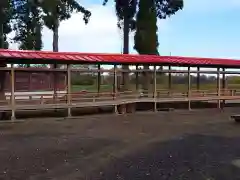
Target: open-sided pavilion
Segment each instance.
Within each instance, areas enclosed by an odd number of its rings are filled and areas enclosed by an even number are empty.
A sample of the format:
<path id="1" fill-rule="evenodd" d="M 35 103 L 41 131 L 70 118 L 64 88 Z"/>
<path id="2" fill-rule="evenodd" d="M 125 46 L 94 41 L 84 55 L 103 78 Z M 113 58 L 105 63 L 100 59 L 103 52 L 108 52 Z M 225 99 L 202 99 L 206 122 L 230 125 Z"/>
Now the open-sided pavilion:
<path id="1" fill-rule="evenodd" d="M 148 102 L 154 104 L 154 111 L 157 111 L 157 104 L 165 102 L 187 102 L 189 110 L 191 107 L 191 102 L 202 101 L 216 101 L 217 107 L 221 108 L 223 103 L 227 100 L 236 100 L 240 99 L 240 95 L 237 91 L 226 87 L 225 74 L 240 74 L 240 73 L 225 70 L 231 68 L 236 69 L 240 69 L 240 60 L 187 57 L 167 56 L 141 55 L 106 54 L 88 53 L 55 52 L 35 51 L 24 51 L 6 50 L 0 49 L 0 55 L 1 71 L 2 80 L 5 79 L 4 74 L 8 73 L 10 78 L 11 89 L 9 93 L 4 92 L 4 87 L 1 87 L 2 91 L 2 96 L 0 108 L 1 112 L 11 111 L 11 117 L 14 121 L 16 111 L 24 111 L 56 109 L 68 109 L 68 116 L 71 116 L 71 108 L 95 107 L 110 106 L 114 107 L 116 114 L 120 106 L 123 113 L 126 108 L 130 104 L 132 112 L 135 104 L 141 102 Z M 64 74 L 66 91 L 60 93 L 57 88 L 54 88 L 53 94 L 50 99 L 46 92 L 36 92 L 28 95 L 28 98 L 21 98 L 22 94 L 16 91 L 15 85 L 16 83 L 15 78 L 17 72 L 43 72 L 54 75 L 55 79 L 59 78 L 58 73 Z M 135 73 L 136 77 L 145 70 L 137 68 L 146 64 L 154 68 L 148 70 L 153 76 L 153 85 L 152 92 L 146 92 L 143 97 L 137 89 L 130 91 L 119 91 L 118 86 L 118 77 L 123 73 Z M 98 74 L 98 92 L 93 92 L 84 94 L 72 92 L 71 85 L 71 72 L 75 71 L 82 73 L 93 72 Z M 180 93 L 171 90 L 171 73 L 184 73 L 188 75 L 187 92 Z M 217 87 L 215 92 L 200 91 L 200 74 L 217 74 Z M 100 93 L 99 88 L 101 73 L 104 71 L 113 75 L 113 81 L 112 92 Z M 157 89 L 156 80 L 157 73 L 168 73 L 168 90 L 161 90 Z M 63 68 L 62 66 L 54 69 L 50 68 L 35 68 L 29 67 L 25 68 L 15 67 L 16 64 L 55 64 L 67 65 Z M 98 69 L 93 70 L 89 69 L 72 69 L 73 64 L 91 64 L 98 65 Z M 191 74 L 197 74 L 197 90 L 191 90 Z M 120 65 L 135 65 L 136 69 L 127 71 L 117 68 Z M 114 68 L 110 70 L 100 68 L 101 65 L 114 65 Z M 171 69 L 172 66 L 186 67 L 187 70 L 176 70 Z M 168 66 L 168 69 L 157 69 L 156 66 Z M 216 68 L 216 71 L 206 70 L 208 68 Z M 195 66 L 195 70 L 190 69 Z M 205 69 L 200 71 L 200 67 Z M 23 95 L 26 97 L 26 93 Z M 5 66 L 7 64 L 10 66 Z"/>

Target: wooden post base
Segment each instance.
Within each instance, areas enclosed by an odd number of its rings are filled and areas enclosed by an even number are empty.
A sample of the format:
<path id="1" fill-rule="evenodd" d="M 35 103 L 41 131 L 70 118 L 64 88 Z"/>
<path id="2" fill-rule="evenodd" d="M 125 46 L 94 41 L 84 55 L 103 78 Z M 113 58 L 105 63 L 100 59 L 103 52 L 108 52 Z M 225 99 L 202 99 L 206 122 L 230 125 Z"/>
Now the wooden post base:
<path id="1" fill-rule="evenodd" d="M 135 103 L 131 103 L 133 104 L 127 104 L 126 107 L 126 112 L 129 113 L 134 113 L 136 111 L 136 107 Z"/>
<path id="2" fill-rule="evenodd" d="M 118 107 L 118 113 L 121 114 L 126 114 L 126 105 L 124 104 L 120 105 Z"/>
<path id="3" fill-rule="evenodd" d="M 134 112 L 136 111 L 136 107 L 135 103 L 130 103 L 132 104 L 125 104 L 119 105 L 117 106 L 117 110 L 118 114 L 135 113 Z"/>

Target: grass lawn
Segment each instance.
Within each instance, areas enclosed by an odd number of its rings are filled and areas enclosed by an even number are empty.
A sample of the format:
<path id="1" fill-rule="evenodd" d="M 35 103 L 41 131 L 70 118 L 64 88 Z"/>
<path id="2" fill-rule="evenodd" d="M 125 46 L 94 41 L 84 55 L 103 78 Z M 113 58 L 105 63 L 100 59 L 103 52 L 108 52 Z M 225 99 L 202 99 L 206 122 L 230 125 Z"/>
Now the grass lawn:
<path id="1" fill-rule="evenodd" d="M 97 85 L 73 85 L 72 87 L 72 91 L 75 92 L 81 91 L 83 90 L 95 92 L 97 91 Z M 172 90 L 186 91 L 188 87 L 187 84 L 173 84 L 172 86 Z M 215 90 L 217 89 L 217 85 L 215 84 L 200 84 L 200 89 L 203 90 Z M 100 90 L 100 91 L 104 92 L 105 91 L 112 91 L 113 84 L 106 84 L 105 85 L 101 85 Z M 228 84 L 227 87 L 227 89 L 240 89 L 240 84 Z M 168 89 L 168 85 L 166 84 L 158 84 L 157 87 L 157 89 Z M 130 89 L 134 90 L 136 89 L 134 84 L 131 84 L 131 88 Z M 197 88 L 195 84 L 192 84 L 191 89 L 195 89 Z M 150 88 L 152 89 L 152 85 Z"/>
<path id="2" fill-rule="evenodd" d="M 83 90 L 96 92 L 97 90 L 97 85 L 73 85 L 72 87 L 72 91 L 75 92 L 81 91 Z M 111 91 L 112 89 L 112 85 L 101 85 L 100 90 L 101 91 Z"/>

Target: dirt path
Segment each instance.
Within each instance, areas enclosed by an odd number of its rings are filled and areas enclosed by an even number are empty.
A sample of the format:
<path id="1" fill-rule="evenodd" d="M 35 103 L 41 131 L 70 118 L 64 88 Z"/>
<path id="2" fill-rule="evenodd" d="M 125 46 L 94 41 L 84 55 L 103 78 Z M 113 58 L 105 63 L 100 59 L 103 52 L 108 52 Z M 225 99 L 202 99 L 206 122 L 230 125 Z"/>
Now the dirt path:
<path id="1" fill-rule="evenodd" d="M 232 165 L 232 162 L 240 158 L 240 126 L 229 120 L 230 115 L 240 110 L 231 108 L 221 112 L 217 110 L 206 110 L 152 113 L 140 113 L 135 115 L 123 116 L 106 115 L 86 117 L 76 119 L 62 120 L 47 119 L 37 120 L 31 120 L 23 123 L 13 124 L 0 124 L 0 179 L 8 180 L 45 179 L 72 179 L 100 179 L 105 180 L 124 179 L 128 180 L 137 179 L 141 180 L 152 179 L 162 180 L 169 179 L 192 179 L 196 180 L 217 179 L 240 179 L 240 169 L 236 166 Z"/>

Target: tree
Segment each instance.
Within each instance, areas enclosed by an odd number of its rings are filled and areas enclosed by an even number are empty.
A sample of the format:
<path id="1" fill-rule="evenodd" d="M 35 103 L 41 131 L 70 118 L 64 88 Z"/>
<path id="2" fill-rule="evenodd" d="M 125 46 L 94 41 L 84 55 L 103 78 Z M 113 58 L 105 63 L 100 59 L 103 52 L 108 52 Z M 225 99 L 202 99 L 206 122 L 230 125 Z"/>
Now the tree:
<path id="1" fill-rule="evenodd" d="M 38 0 L 12 0 L 13 4 L 13 14 L 14 12 L 13 21 L 13 25 L 15 32 L 15 37 L 13 38 L 14 42 L 19 44 L 19 49 L 24 50 L 41 50 L 43 46 L 42 37 L 42 32 L 43 24 L 42 17 L 41 13 L 42 13 Z M 25 67 L 30 67 L 30 64 L 20 64 L 20 66 Z M 29 77 L 29 84 L 30 82 L 30 75 Z"/>
<path id="2" fill-rule="evenodd" d="M 58 32 L 59 26 L 61 21 L 66 20 L 70 18 L 72 13 L 75 12 L 80 12 L 84 14 L 83 21 L 87 24 L 91 15 L 91 12 L 87 10 L 79 4 L 77 0 L 41 0 L 40 5 L 43 10 L 44 13 L 44 17 L 43 17 L 45 25 L 51 30 L 53 31 L 53 51 L 57 52 L 58 50 Z"/>
<path id="3" fill-rule="evenodd" d="M 137 0 L 115 0 L 116 16 L 117 14 L 118 22 L 118 27 L 122 29 L 123 27 L 123 53 L 125 54 L 129 54 L 129 34 L 130 30 L 134 30 L 135 29 L 135 25 L 134 16 L 135 18 L 137 4 Z M 128 90 L 129 82 L 130 81 L 128 73 L 123 73 L 123 90 Z M 123 65 L 123 70 L 128 71 L 129 69 L 130 68 L 126 65 Z M 103 5 L 107 5 L 105 4 L 110 0 L 104 0 Z"/>
<path id="4" fill-rule="evenodd" d="M 158 54 L 158 46 L 157 25 L 157 21 L 156 8 L 154 0 L 140 0 L 139 3 L 139 10 L 137 14 L 136 21 L 136 32 L 134 38 L 135 43 L 134 47 L 136 51 L 140 54 L 145 54 L 154 55 Z M 150 80 L 149 73 L 146 71 L 150 70 L 148 65 L 144 65 L 145 72 L 143 72 L 143 82 L 142 80 L 143 85 L 142 85 L 144 92 L 147 92 L 150 88 Z"/>
<path id="5" fill-rule="evenodd" d="M 52 44 L 53 50 L 54 52 L 58 52 L 59 48 L 59 26 L 61 21 L 66 20 L 70 18 L 72 13 L 75 12 L 80 12 L 84 14 L 83 19 L 86 24 L 87 24 L 91 15 L 91 12 L 87 10 L 79 4 L 77 0 L 41 0 L 40 5 L 42 9 L 44 14 L 43 19 L 46 26 L 47 27 L 53 32 L 53 39 Z M 54 88 L 54 92 L 56 92 L 56 88 L 55 85 L 57 84 L 57 80 L 58 78 L 56 74 L 53 76 Z M 54 64 L 53 68 L 57 68 L 57 64 Z"/>
<path id="6" fill-rule="evenodd" d="M 183 8 L 183 0 L 140 0 L 139 3 L 139 8 L 136 19 L 136 31 L 134 39 L 135 43 L 134 47 L 139 54 L 158 55 L 159 55 L 158 48 L 159 44 L 158 40 L 157 31 L 158 27 L 157 26 L 157 18 L 162 19 L 164 19 L 174 14 L 179 10 Z M 149 77 L 149 73 L 145 72 L 144 74 L 144 78 L 143 83 L 144 81 L 143 89 L 148 91 L 150 82 Z M 143 67 L 147 71 L 149 68 L 148 64 Z"/>
<path id="7" fill-rule="evenodd" d="M 7 49 L 9 45 L 7 40 L 7 36 L 12 30 L 10 23 L 11 22 L 12 14 L 12 5 L 10 1 L 11 0 L 1 0 L 0 3 L 0 48 Z M 5 84 L 6 72 L 2 71 L 0 73 L 0 99 L 3 100 L 5 99 Z M 6 63 L 2 63 L 1 62 L 0 67 L 6 67 Z M 5 118 L 5 113 L 1 113 L 1 119 Z"/>
<path id="8" fill-rule="evenodd" d="M 26 50 L 41 50 L 43 45 L 42 40 L 42 29 L 43 25 L 41 11 L 39 4 L 37 0 L 13 0 L 14 4 L 14 18 L 13 16 L 14 22 L 14 29 L 16 33 L 15 37 L 13 39 L 15 42 L 19 44 L 19 49 Z"/>

